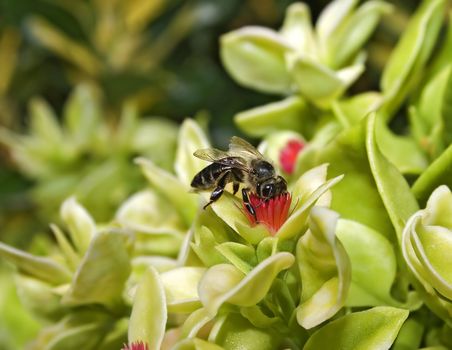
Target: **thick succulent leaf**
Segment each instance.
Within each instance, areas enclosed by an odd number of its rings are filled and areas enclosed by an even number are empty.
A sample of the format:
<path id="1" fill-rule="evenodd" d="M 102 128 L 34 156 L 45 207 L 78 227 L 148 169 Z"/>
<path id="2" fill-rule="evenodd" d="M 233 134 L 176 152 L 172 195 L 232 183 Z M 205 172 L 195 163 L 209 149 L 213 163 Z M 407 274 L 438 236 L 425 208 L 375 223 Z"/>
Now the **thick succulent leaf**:
<path id="1" fill-rule="evenodd" d="M 214 316 L 223 303 L 228 302 L 235 305 L 242 306 L 252 306 L 256 304 L 265 297 L 279 272 L 288 268 L 292 265 L 295 259 L 292 254 L 284 252 L 280 252 L 263 261 L 246 275 L 238 269 L 232 265 L 226 264 L 215 265 L 206 272 L 199 285 L 199 291 L 200 299 L 210 315 Z"/>
<path id="2" fill-rule="evenodd" d="M 254 248 L 252 246 L 246 245 L 240 243 L 232 242 L 226 242 L 218 245 L 214 248 L 217 250 L 233 265 L 245 274 L 251 271 L 253 266 L 256 265 L 256 256 Z"/>
<path id="3" fill-rule="evenodd" d="M 381 94 L 374 92 L 366 92 L 347 98 L 336 101 L 333 102 L 332 107 L 335 116 L 340 122 L 344 128 L 347 128 L 357 124 L 370 112 L 375 111 L 379 106 L 381 104 L 382 98 Z"/>
<path id="4" fill-rule="evenodd" d="M 68 229 L 71 239 L 80 255 L 84 254 L 88 248 L 93 237 L 96 233 L 96 227 L 93 219 L 84 207 L 80 205 L 74 197 L 65 200 L 61 207 L 60 212 L 61 218 L 66 225 Z"/>
<path id="5" fill-rule="evenodd" d="M 81 148 L 81 150 L 88 147 L 93 147 L 92 143 L 98 136 L 101 129 L 101 111 L 97 93 L 93 88 L 87 85 L 79 85 L 71 95 L 68 101 L 65 105 L 64 114 L 64 125 L 72 141 L 76 146 Z"/>
<path id="6" fill-rule="evenodd" d="M 407 220 L 412 214 L 418 210 L 418 205 L 405 179 L 402 175 L 386 158 L 381 152 L 377 144 L 376 135 L 376 119 L 378 115 L 374 113 L 368 116 L 367 126 L 366 147 L 371 170 L 380 195 L 400 241 L 403 229 Z"/>
<path id="7" fill-rule="evenodd" d="M 425 63 L 428 59 L 435 44 L 441 25 L 446 1 L 442 0 L 424 0 L 410 21 L 408 27 L 404 30 L 403 35 L 390 57 L 383 72 L 381 83 L 381 88 L 385 97 L 385 104 L 384 108 L 385 114 L 389 117 L 396 111 L 416 81 Z"/>
<path id="8" fill-rule="evenodd" d="M 317 21 L 316 27 L 316 31 L 324 53 L 326 50 L 326 44 L 330 36 L 334 34 L 339 27 L 346 19 L 357 5 L 358 0 L 336 0 L 331 2 L 324 8 L 319 17 Z"/>
<path id="9" fill-rule="evenodd" d="M 301 202 L 297 205 L 287 220 L 277 232 L 276 236 L 281 239 L 290 239 L 303 232 L 311 209 L 318 201 L 322 202 L 323 199 L 325 202 L 320 204 L 329 204 L 329 197 L 328 193 L 329 189 L 342 180 L 343 176 L 338 176 L 323 183 L 312 192 L 307 195 L 309 191 L 313 190 L 312 185 L 316 183 L 318 179 L 315 181 L 309 181 L 305 184 L 305 180 L 309 180 L 315 174 L 319 171 L 322 171 L 322 167 L 318 169 L 315 169 L 311 172 L 306 173 L 294 187 L 294 192 L 299 193 L 301 197 L 295 198 Z M 322 198 L 326 193 L 326 197 Z"/>
<path id="10" fill-rule="evenodd" d="M 225 257 L 218 251 L 215 248 L 219 243 L 214 233 L 209 228 L 205 226 L 201 226 L 200 228 L 195 228 L 194 237 L 194 242 L 191 243 L 191 247 L 205 266 L 209 267 L 215 265 L 228 262 Z"/>
<path id="11" fill-rule="evenodd" d="M 357 349 L 376 350 L 384 350 L 390 348 L 409 313 L 408 311 L 391 307 L 376 307 L 366 311 L 358 312 L 347 315 L 329 323 L 318 330 L 310 338 L 302 350 L 315 350 L 319 349 L 330 350 L 353 350 Z"/>
<path id="12" fill-rule="evenodd" d="M 274 132 L 282 130 L 293 130 L 301 132 L 306 128 L 305 123 L 309 123 L 310 116 L 308 104 L 301 98 L 297 96 L 292 96 L 283 100 L 250 109 L 239 113 L 234 116 L 234 120 L 237 126 L 248 135 L 256 137 L 262 137 Z"/>
<path id="13" fill-rule="evenodd" d="M 242 85 L 265 92 L 288 94 L 291 90 L 291 78 L 286 68 L 285 58 L 285 54 L 293 50 L 289 44 L 284 38 L 273 31 L 269 29 L 260 27 L 244 27 L 240 29 L 221 36 L 221 43 L 220 52 L 222 61 L 226 69 L 233 78 Z"/>
<path id="14" fill-rule="evenodd" d="M 452 143 L 418 178 L 412 186 L 412 190 L 415 196 L 421 205 L 425 204 L 429 196 L 433 191 L 434 189 L 443 184 L 449 186 L 447 187 L 452 188 Z"/>
<path id="15" fill-rule="evenodd" d="M 128 336 L 129 344 L 138 341 L 142 341 L 147 342 L 150 350 L 159 350 L 164 337 L 167 318 L 167 313 L 165 293 L 161 279 L 158 273 L 154 268 L 150 267 L 144 274 L 135 294 L 129 326 Z"/>
<path id="16" fill-rule="evenodd" d="M 294 3 L 289 6 L 286 11 L 286 15 L 280 33 L 291 46 L 300 54 L 311 57 L 317 57 L 317 45 L 314 36 L 310 11 L 308 6 L 304 3 L 298 2 L 299 3 Z"/>
<path id="17" fill-rule="evenodd" d="M 208 165 L 206 162 L 194 156 L 193 153 L 197 150 L 207 148 L 210 146 L 206 136 L 202 130 L 196 123 L 196 122 L 190 119 L 186 119 L 180 127 L 178 138 L 179 142 L 176 154 L 175 169 L 177 175 L 180 181 L 188 187 L 190 184 L 195 174 Z"/>
<path id="18" fill-rule="evenodd" d="M 182 327 L 181 334 L 180 338 L 194 338 L 206 324 L 212 320 L 212 317 L 210 316 L 205 308 L 199 308 L 199 309 L 191 313 L 184 322 Z"/>
<path id="19" fill-rule="evenodd" d="M 205 272 L 207 268 L 195 267 L 179 267 L 166 272 L 162 273 L 160 277 L 165 291 L 168 312 L 191 312 L 201 307 L 198 294 L 198 283 Z"/>
<path id="20" fill-rule="evenodd" d="M 204 340 L 202 339 L 194 338 L 192 339 L 187 339 L 183 340 L 175 345 L 172 349 L 173 350 L 220 350 L 225 349 L 220 346 Z"/>
<path id="21" fill-rule="evenodd" d="M 58 125 L 57 117 L 54 112 L 51 108 L 44 100 L 40 99 L 33 99 L 30 103 L 30 113 L 31 117 L 30 124 L 30 130 L 33 135 L 45 142 L 54 147 L 59 146 L 63 143 L 63 133 L 59 124 Z"/>
<path id="22" fill-rule="evenodd" d="M 391 348 L 393 350 L 417 349 L 419 349 L 422 341 L 423 335 L 425 329 L 425 325 L 419 320 L 414 317 L 409 317 L 405 322 L 401 328 L 397 337 Z"/>
<path id="23" fill-rule="evenodd" d="M 210 335 L 209 340 L 214 342 L 227 350 L 239 350 L 243 349 L 252 350 L 270 350 L 279 348 L 279 344 L 281 341 L 281 336 L 270 329 L 257 328 L 239 314 L 230 313 L 216 324 Z"/>
<path id="24" fill-rule="evenodd" d="M 81 258 L 77 253 L 73 247 L 73 246 L 66 237 L 64 233 L 60 230 L 58 226 L 51 224 L 50 227 L 54 235 L 60 249 L 63 255 L 68 266 L 72 271 L 76 270 L 80 262 Z"/>
<path id="25" fill-rule="evenodd" d="M 311 212 L 309 224 L 310 229 L 298 240 L 296 251 L 298 266 L 300 271 L 302 286 L 301 302 L 297 309 L 297 321 L 304 328 L 309 329 L 318 325 L 333 316 L 344 306 L 351 280 L 351 268 L 349 259 L 340 241 L 338 241 L 335 234 L 338 214 L 326 208 L 320 207 L 314 207 Z"/>
<path id="26" fill-rule="evenodd" d="M 426 207 L 426 214 L 422 222 L 426 225 L 441 226 L 447 229 L 452 230 L 452 216 L 450 215 L 452 212 L 452 196 L 451 189 L 443 184 L 436 189 L 435 189 L 429 198 Z"/>
<path id="27" fill-rule="evenodd" d="M 187 226 L 191 225 L 194 216 L 198 206 L 198 198 L 193 194 L 188 192 L 189 188 L 178 180 L 174 175 L 158 167 L 149 160 L 143 158 L 139 158 L 135 161 L 141 166 L 143 172 L 154 188 L 171 202 L 175 208 L 182 216 Z"/>
<path id="28" fill-rule="evenodd" d="M 340 96 L 344 91 L 346 86 L 342 80 L 336 75 L 334 71 L 312 59 L 303 56 L 294 57 L 291 67 L 291 71 L 300 93 L 306 97 L 309 100 L 320 106 L 328 106 L 332 101 Z"/>
<path id="29" fill-rule="evenodd" d="M 92 241 L 76 272 L 69 289 L 63 298 L 63 302 L 67 305 L 81 305 L 95 303 L 99 303 L 112 308 L 116 306 L 120 303 L 124 285 L 131 271 L 129 252 L 129 244 L 130 236 L 120 230 L 106 229 L 106 230 L 98 232 Z"/>
<path id="30" fill-rule="evenodd" d="M 7 245 L 0 242 L 0 256 L 17 267 L 18 271 L 24 274 L 53 285 L 57 285 L 69 282 L 71 278 L 71 272 L 67 267 L 47 257 L 36 256 Z"/>
<path id="31" fill-rule="evenodd" d="M 339 68 L 350 62 L 355 55 L 360 51 L 362 47 L 372 34 L 378 24 L 381 16 L 385 13 L 389 12 L 391 8 L 390 4 L 377 0 L 366 2 L 340 23 L 336 30 L 329 35 L 326 39 L 326 46 L 328 57 L 328 62 L 335 68 Z"/>
<path id="32" fill-rule="evenodd" d="M 340 219 L 337 226 L 336 234 L 343 245 L 351 262 L 352 271 L 351 284 L 346 303 L 346 305 L 351 307 L 387 305 L 401 307 L 414 307 L 419 306 L 419 300 L 414 297 L 410 298 L 406 305 L 394 299 L 391 294 L 391 288 L 394 282 L 396 276 L 397 264 L 395 252 L 390 242 L 380 233 L 362 224 L 350 220 Z"/>
<path id="33" fill-rule="evenodd" d="M 149 190 L 144 190 L 133 195 L 121 205 L 116 215 L 116 219 L 123 227 L 137 232 L 153 234 L 162 234 L 167 233 L 176 234 L 185 232 L 184 223 L 178 214 L 171 205 L 160 196 L 153 191 Z"/>

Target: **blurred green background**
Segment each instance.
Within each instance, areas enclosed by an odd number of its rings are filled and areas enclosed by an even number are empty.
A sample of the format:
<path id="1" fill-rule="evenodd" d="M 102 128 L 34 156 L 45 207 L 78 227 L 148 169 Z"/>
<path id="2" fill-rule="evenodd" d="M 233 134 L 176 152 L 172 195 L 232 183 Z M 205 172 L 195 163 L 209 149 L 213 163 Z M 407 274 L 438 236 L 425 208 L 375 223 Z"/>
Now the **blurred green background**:
<path id="1" fill-rule="evenodd" d="M 292 0 L 22 0 L 0 0 L 0 241 L 38 252 L 47 239 L 48 222 L 58 221 L 58 207 L 63 199 L 74 193 L 98 221 L 108 221 L 118 204 L 133 192 L 144 186 L 144 181 L 133 161 L 137 155 L 146 155 L 164 167 L 171 167 L 178 125 L 185 117 L 196 117 L 209 131 L 214 145 L 224 147 L 232 135 L 240 134 L 232 122 L 232 116 L 242 110 L 276 100 L 276 96 L 266 95 L 238 86 L 222 67 L 219 56 L 219 38 L 223 33 L 248 25 L 260 25 L 277 29 L 281 24 L 285 10 Z M 381 69 L 418 1 L 403 1 L 390 16 L 386 16 L 368 46 L 370 60 L 366 72 L 352 88 L 350 93 L 376 89 Z M 0 299 L 0 348 L 18 348 L 36 332 L 37 324 L 20 310 L 10 277 L 0 262 L 1 295 Z M 329 1 L 308 1 L 314 20 Z M 29 322 L 30 326 L 21 328 L 22 322 Z"/>

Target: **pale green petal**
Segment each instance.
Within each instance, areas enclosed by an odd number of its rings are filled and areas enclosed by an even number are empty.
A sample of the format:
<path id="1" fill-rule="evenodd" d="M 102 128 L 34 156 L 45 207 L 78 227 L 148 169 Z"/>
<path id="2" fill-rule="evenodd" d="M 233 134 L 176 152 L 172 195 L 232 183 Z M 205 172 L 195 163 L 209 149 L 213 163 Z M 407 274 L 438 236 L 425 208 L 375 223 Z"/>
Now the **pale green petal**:
<path id="1" fill-rule="evenodd" d="M 339 349 L 344 350 L 355 350 L 359 349 L 374 350 L 385 350 L 390 348 L 404 322 L 409 315 L 409 311 L 390 307 L 376 307 L 366 311 L 349 314 L 329 323 L 321 328 L 312 335 L 302 350 L 335 350 Z"/>
<path id="2" fill-rule="evenodd" d="M 277 33 L 269 29 L 261 27 L 244 27 L 240 29 L 221 36 L 221 43 L 220 52 L 223 64 L 228 72 L 236 81 L 245 86 L 265 92 L 288 94 L 292 89 L 292 82 L 291 77 L 286 68 L 285 59 L 285 54 L 293 50 L 289 44 Z"/>
<path id="3" fill-rule="evenodd" d="M 226 264 L 215 265 L 206 272 L 199 285 L 199 294 L 202 302 L 206 308 L 210 315 L 215 315 L 223 303 L 228 302 L 235 305 L 242 306 L 252 306 L 256 304 L 265 297 L 274 280 L 279 272 L 290 267 L 295 260 L 292 254 L 284 252 L 280 252 L 265 260 L 254 268 L 251 272 L 246 275 L 232 265 Z"/>
<path id="4" fill-rule="evenodd" d="M 172 349 L 173 350 L 220 350 L 224 349 L 220 346 L 209 342 L 202 339 L 195 338 L 193 339 L 186 339 L 176 344 Z"/>
<path id="5" fill-rule="evenodd" d="M 198 283 L 205 272 L 207 268 L 195 267 L 179 267 L 166 272 L 162 273 L 160 277 L 165 291 L 168 312 L 191 312 L 201 307 L 201 305 L 198 294 Z"/>
<path id="6" fill-rule="evenodd" d="M 193 176 L 209 164 L 194 156 L 193 154 L 196 150 L 201 149 L 208 148 L 210 145 L 205 134 L 196 122 L 190 119 L 186 119 L 182 124 L 179 131 L 178 140 L 178 145 L 175 163 L 175 171 L 180 181 L 188 187 L 193 179 Z"/>
<path id="7" fill-rule="evenodd" d="M 452 193 L 450 188 L 444 185 L 442 185 L 435 189 L 429 198 L 427 202 L 425 213 L 423 217 L 423 224 L 428 225 L 442 226 L 452 231 Z"/>
<path id="8" fill-rule="evenodd" d="M 93 237 L 96 233 L 96 227 L 93 219 L 84 207 L 81 206 L 74 197 L 72 197 L 64 201 L 60 209 L 60 215 L 63 221 L 66 225 L 70 234 L 71 239 L 80 255 L 83 255 L 87 249 Z"/>
<path id="9" fill-rule="evenodd" d="M 73 278 L 70 288 L 63 298 L 63 302 L 67 305 L 81 305 L 95 303 L 99 303 L 112 308 L 116 307 L 121 302 L 121 298 L 124 286 L 131 270 L 129 252 L 129 235 L 119 230 L 108 229 L 97 233 L 82 260 L 80 265 Z"/>
<path id="10" fill-rule="evenodd" d="M 340 241 L 338 241 L 335 235 L 338 214 L 326 208 L 320 207 L 312 208 L 309 224 L 310 230 L 301 237 L 297 244 L 296 254 L 301 277 L 302 289 L 301 302 L 297 309 L 297 321 L 304 328 L 309 329 L 318 325 L 333 316 L 344 306 L 351 280 L 351 266 L 347 254 Z"/>
<path id="11" fill-rule="evenodd" d="M 195 338 L 198 333 L 206 324 L 212 320 L 212 317 L 210 316 L 205 308 L 200 308 L 190 314 L 184 322 L 182 327 L 181 338 Z"/>
<path id="12" fill-rule="evenodd" d="M 167 313 L 165 293 L 161 279 L 157 271 L 151 267 L 144 274 L 142 280 L 139 284 L 135 294 L 129 326 L 128 336 L 129 344 L 136 341 L 142 341 L 147 342 L 150 350 L 159 350 L 164 337 L 167 318 Z"/>

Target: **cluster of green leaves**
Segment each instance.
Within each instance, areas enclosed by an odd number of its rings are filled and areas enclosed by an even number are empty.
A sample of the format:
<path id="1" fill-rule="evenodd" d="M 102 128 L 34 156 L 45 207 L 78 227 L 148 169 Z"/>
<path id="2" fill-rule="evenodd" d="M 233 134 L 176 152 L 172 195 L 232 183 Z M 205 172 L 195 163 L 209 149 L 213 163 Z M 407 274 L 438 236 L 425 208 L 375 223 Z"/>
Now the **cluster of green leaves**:
<path id="1" fill-rule="evenodd" d="M 193 151 L 211 146 L 203 130 L 193 120 L 186 120 L 179 129 L 173 169 L 161 165 L 152 155 L 136 159 L 150 186 L 125 200 L 109 224 L 96 224 L 88 212 L 73 197 L 64 202 L 59 212 L 67 234 L 55 225 L 51 225 L 57 244 L 40 257 L 0 244 L 0 255 L 17 266 L 17 282 L 24 303 L 49 323 L 30 346 L 37 349 L 117 349 L 124 343 L 146 342 L 150 349 L 365 349 L 446 349 L 452 347 L 452 223 L 452 156 L 450 120 L 451 24 L 446 39 L 439 37 L 447 1 L 425 0 L 414 14 L 381 75 L 381 91 L 348 96 L 346 90 L 364 69 L 364 44 L 389 6 L 381 1 L 368 1 L 358 8 L 356 0 L 334 0 L 320 16 L 314 31 L 310 22 L 309 9 L 303 4 L 290 5 L 283 27 L 278 33 L 264 28 L 243 28 L 225 35 L 221 41 L 221 55 L 227 69 L 239 83 L 266 92 L 281 93 L 286 99 L 237 114 L 235 120 L 245 133 L 264 138 L 259 148 L 279 169 L 279 153 L 289 140 L 302 140 L 307 144 L 297 156 L 294 172 L 286 176 L 293 200 L 288 218 L 277 232 L 270 232 L 265 225 L 252 225 L 243 212 L 240 197 L 227 193 L 205 210 L 201 209 L 210 194 L 189 193 L 191 178 L 207 164 L 193 156 Z M 398 114 L 410 122 L 406 135 L 395 134 L 388 123 Z M 71 135 L 69 116 L 66 132 Z"/>

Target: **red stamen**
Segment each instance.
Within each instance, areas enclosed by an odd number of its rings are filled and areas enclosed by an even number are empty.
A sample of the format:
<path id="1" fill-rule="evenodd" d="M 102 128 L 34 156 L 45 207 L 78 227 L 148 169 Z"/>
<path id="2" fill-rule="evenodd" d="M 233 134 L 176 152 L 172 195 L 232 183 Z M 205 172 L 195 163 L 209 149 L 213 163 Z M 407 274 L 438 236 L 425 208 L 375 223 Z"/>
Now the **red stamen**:
<path id="1" fill-rule="evenodd" d="M 250 204 L 256 213 L 255 217 L 249 213 L 243 203 L 244 212 L 251 224 L 252 225 L 263 224 L 268 228 L 272 235 L 274 235 L 284 223 L 287 219 L 289 215 L 289 211 L 292 199 L 290 193 L 287 192 L 266 200 L 261 198 L 254 193 L 249 193 L 249 198 Z"/>
<path id="2" fill-rule="evenodd" d="M 299 152 L 304 148 L 305 144 L 298 140 L 289 140 L 286 145 L 281 151 L 279 157 L 280 164 L 283 171 L 289 174 L 293 173 L 295 169 L 295 165 Z"/>
<path id="3" fill-rule="evenodd" d="M 149 347 L 147 343 L 142 341 L 137 341 L 135 342 L 134 342 L 130 345 L 123 344 L 125 345 L 124 346 L 121 350 L 149 350 Z"/>

